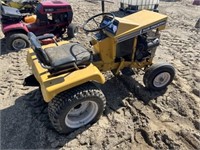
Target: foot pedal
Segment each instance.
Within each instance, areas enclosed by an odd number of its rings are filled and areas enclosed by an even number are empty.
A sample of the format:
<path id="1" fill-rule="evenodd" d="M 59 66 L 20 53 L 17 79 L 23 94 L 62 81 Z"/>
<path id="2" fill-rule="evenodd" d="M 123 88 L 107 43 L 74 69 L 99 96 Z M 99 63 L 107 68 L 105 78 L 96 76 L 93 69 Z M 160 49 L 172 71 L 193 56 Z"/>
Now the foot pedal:
<path id="1" fill-rule="evenodd" d="M 130 76 L 134 75 L 135 73 L 132 68 L 126 67 L 125 68 L 121 70 L 121 72 L 123 75 Z"/>

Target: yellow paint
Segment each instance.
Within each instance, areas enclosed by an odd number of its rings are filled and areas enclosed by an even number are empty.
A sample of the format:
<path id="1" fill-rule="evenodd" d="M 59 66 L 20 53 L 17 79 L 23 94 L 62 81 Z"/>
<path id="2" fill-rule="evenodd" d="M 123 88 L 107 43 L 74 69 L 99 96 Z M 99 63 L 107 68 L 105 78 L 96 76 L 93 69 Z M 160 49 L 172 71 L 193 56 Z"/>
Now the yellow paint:
<path id="1" fill-rule="evenodd" d="M 116 39 L 117 38 L 124 36 L 133 32 L 139 31 L 139 30 L 152 25 L 162 21 L 166 21 L 167 20 L 167 16 L 162 14 L 151 11 L 145 10 L 141 10 L 143 11 L 140 11 L 131 15 L 129 15 L 123 18 L 119 18 L 117 19 L 121 22 L 120 23 L 119 29 L 116 35 Z M 161 27 L 160 28 L 160 29 L 164 29 L 165 25 Z M 129 26 L 126 25 L 128 24 Z"/>
<path id="2" fill-rule="evenodd" d="M 97 62 L 93 62 L 94 65 L 98 67 L 100 71 L 114 70 L 118 68 L 121 62 L 116 63 L 114 62 L 116 57 L 116 50 L 117 42 L 118 44 L 120 38 L 125 38 L 128 36 L 138 32 L 138 33 L 143 29 L 161 22 L 166 21 L 167 21 L 167 16 L 165 15 L 150 11 L 146 10 L 143 10 L 136 13 L 127 16 L 122 18 L 117 18 L 115 19 L 119 21 L 119 26 L 116 35 L 113 35 L 105 30 L 102 31 L 108 36 L 108 37 L 100 41 L 94 38 L 92 40 L 94 50 L 95 54 L 99 54 L 101 60 Z M 152 64 L 152 59 L 142 62 L 134 62 L 134 56 L 136 49 L 137 40 L 137 36 L 136 36 L 133 41 L 132 57 L 132 61 L 126 63 L 122 63 L 126 66 L 123 67 L 133 66 L 131 67 L 137 68 L 141 68 L 148 64 Z M 165 24 L 158 27 L 157 26 L 157 31 L 165 29 Z"/>
<path id="3" fill-rule="evenodd" d="M 41 88 L 42 93 L 45 101 L 48 102 L 52 100 L 52 98 L 61 92 L 62 92 L 69 89 L 79 85 L 90 81 L 94 81 L 103 84 L 105 81 L 105 79 L 103 75 L 98 69 L 97 67 L 92 64 L 91 64 L 87 67 L 83 69 L 78 70 L 71 72 L 65 73 L 57 76 L 51 77 L 50 78 L 50 74 L 47 69 L 42 68 L 32 49 L 29 49 L 28 51 L 27 60 L 29 65 L 32 69 L 32 71 L 37 80 L 39 81 Z M 48 45 L 43 47 L 50 47 L 55 45 L 56 44 L 52 44 Z M 66 42 L 60 42 L 59 45 L 64 43 L 68 43 Z"/>
<path id="4" fill-rule="evenodd" d="M 105 82 L 105 78 L 101 72 L 111 70 L 115 70 L 115 73 L 118 74 L 120 70 L 126 67 L 138 68 L 139 69 L 144 68 L 152 64 L 152 58 L 150 58 L 141 62 L 137 62 L 134 60 L 137 42 L 137 35 L 133 37 L 133 46 L 131 56 L 132 60 L 128 61 L 122 58 L 116 61 L 116 50 L 118 42 L 122 39 L 128 37 L 134 33 L 138 32 L 147 27 L 155 25 L 157 23 L 167 20 L 167 16 L 147 10 L 144 10 L 137 13 L 132 14 L 123 18 L 116 18 L 119 22 L 119 27 L 115 36 L 103 30 L 108 37 L 101 40 L 98 40 L 94 38 L 92 40 L 94 53 L 99 56 L 99 60 L 93 62 L 87 67 L 83 69 L 78 70 L 51 77 L 47 69 L 42 68 L 35 55 L 32 49 L 29 49 L 27 57 L 27 61 L 29 65 L 32 69 L 34 75 L 39 82 L 41 86 L 42 93 L 45 100 L 47 102 L 51 101 L 53 97 L 62 92 L 69 89 L 90 81 L 94 81 L 102 84 Z M 44 45 L 42 49 L 49 47 L 56 46 L 55 44 Z M 158 31 L 165 28 L 165 24 L 156 28 Z M 67 41 L 62 41 L 57 43 L 59 45 L 70 43 Z"/>
<path id="5" fill-rule="evenodd" d="M 119 71 L 124 68 L 124 59 L 122 59 L 120 63 L 118 68 L 117 69 L 116 74 L 115 72 L 116 75 L 119 74 Z"/>
<path id="6" fill-rule="evenodd" d="M 137 43 L 137 38 L 138 37 L 134 38 L 133 45 L 133 49 L 132 58 L 132 62 L 135 58 L 135 55 Z"/>
<path id="7" fill-rule="evenodd" d="M 18 2 L 11 1 L 7 4 L 9 4 L 9 6 L 19 9 L 21 9 L 23 6 L 23 4 Z"/>
<path id="8" fill-rule="evenodd" d="M 37 18 L 37 16 L 35 15 L 30 15 L 32 16 L 27 16 L 24 18 L 24 22 L 27 23 L 32 23 L 36 22 Z"/>

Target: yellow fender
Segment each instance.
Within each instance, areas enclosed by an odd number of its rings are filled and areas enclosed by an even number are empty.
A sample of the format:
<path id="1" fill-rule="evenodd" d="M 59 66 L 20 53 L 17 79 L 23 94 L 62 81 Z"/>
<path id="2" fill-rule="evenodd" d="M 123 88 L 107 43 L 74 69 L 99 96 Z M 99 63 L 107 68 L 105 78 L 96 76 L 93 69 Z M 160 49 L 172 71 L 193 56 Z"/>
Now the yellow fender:
<path id="1" fill-rule="evenodd" d="M 43 83 L 40 83 L 41 87 L 42 94 L 46 102 L 50 102 L 53 98 L 54 97 L 58 94 L 69 89 L 80 85 L 87 82 L 94 81 L 103 84 L 105 83 L 105 78 L 101 72 L 99 71 L 97 67 L 92 64 L 89 65 L 89 66 L 83 69 L 78 70 L 71 73 L 66 74 L 62 75 L 58 78 L 52 79 L 47 81 Z"/>
<path id="2" fill-rule="evenodd" d="M 104 75 L 100 72 L 98 68 L 92 64 L 91 64 L 85 68 L 81 69 L 68 73 L 63 73 L 63 74 L 51 77 L 51 75 L 48 71 L 48 70 L 43 68 L 38 61 L 37 56 L 36 58 L 35 54 L 32 49 L 29 49 L 28 53 L 27 58 L 28 65 L 32 68 L 32 71 L 35 77 L 36 78 L 40 85 L 43 97 L 46 102 L 50 102 L 56 95 L 62 92 L 72 88 L 80 85 L 87 82 L 94 81 L 98 83 L 104 84 L 105 83 L 105 79 Z"/>

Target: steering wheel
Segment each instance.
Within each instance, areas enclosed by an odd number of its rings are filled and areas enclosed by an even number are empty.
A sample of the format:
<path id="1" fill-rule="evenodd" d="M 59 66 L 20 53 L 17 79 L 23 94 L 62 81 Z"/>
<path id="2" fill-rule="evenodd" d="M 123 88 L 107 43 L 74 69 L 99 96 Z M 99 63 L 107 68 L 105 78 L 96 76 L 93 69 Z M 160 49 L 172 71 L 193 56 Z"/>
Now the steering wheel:
<path id="1" fill-rule="evenodd" d="M 96 15 L 95 15 L 91 17 L 86 21 L 85 22 L 83 25 L 83 30 L 87 32 L 94 32 L 99 31 L 107 27 L 112 24 L 115 19 L 115 15 L 112 13 L 101 13 Z M 103 26 L 99 26 L 101 25 L 101 22 L 98 22 L 94 19 L 100 16 L 104 16 L 102 17 L 107 16 L 109 16 L 111 19 L 111 21 L 107 24 Z M 92 29 L 91 30 L 86 28 L 86 26 L 87 26 L 90 21 L 91 23 L 91 21 L 95 22 L 95 23 L 97 27 L 98 28 Z"/>

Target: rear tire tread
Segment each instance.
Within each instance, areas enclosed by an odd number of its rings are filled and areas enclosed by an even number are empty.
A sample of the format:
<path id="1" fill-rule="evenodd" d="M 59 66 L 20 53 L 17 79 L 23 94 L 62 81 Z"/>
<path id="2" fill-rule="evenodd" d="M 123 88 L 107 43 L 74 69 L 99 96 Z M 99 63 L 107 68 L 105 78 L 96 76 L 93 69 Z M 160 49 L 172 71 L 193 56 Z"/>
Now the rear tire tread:
<path id="1" fill-rule="evenodd" d="M 11 32 L 12 33 L 8 33 L 6 36 L 6 44 L 8 49 L 11 50 L 15 50 L 12 46 L 12 44 L 13 40 L 17 37 L 19 37 L 24 40 L 26 41 L 26 48 L 29 47 L 30 47 L 30 43 L 28 39 L 28 36 L 27 35 L 23 33 L 19 33 Z"/>
<path id="2" fill-rule="evenodd" d="M 79 100 L 91 95 L 95 97 L 99 97 L 103 102 L 104 107 L 105 109 L 106 101 L 105 97 L 103 93 L 100 89 L 99 89 L 92 83 L 85 83 L 85 84 L 63 92 L 54 97 L 54 98 L 49 104 L 48 110 L 49 116 L 50 119 L 54 127 L 58 132 L 62 133 L 68 133 L 72 131 L 65 131 L 63 132 L 63 130 L 61 126 L 61 123 L 58 118 L 60 118 L 59 117 L 65 108 L 66 105 L 70 105 L 75 103 Z M 100 115 L 99 116 L 100 118 Z"/>

